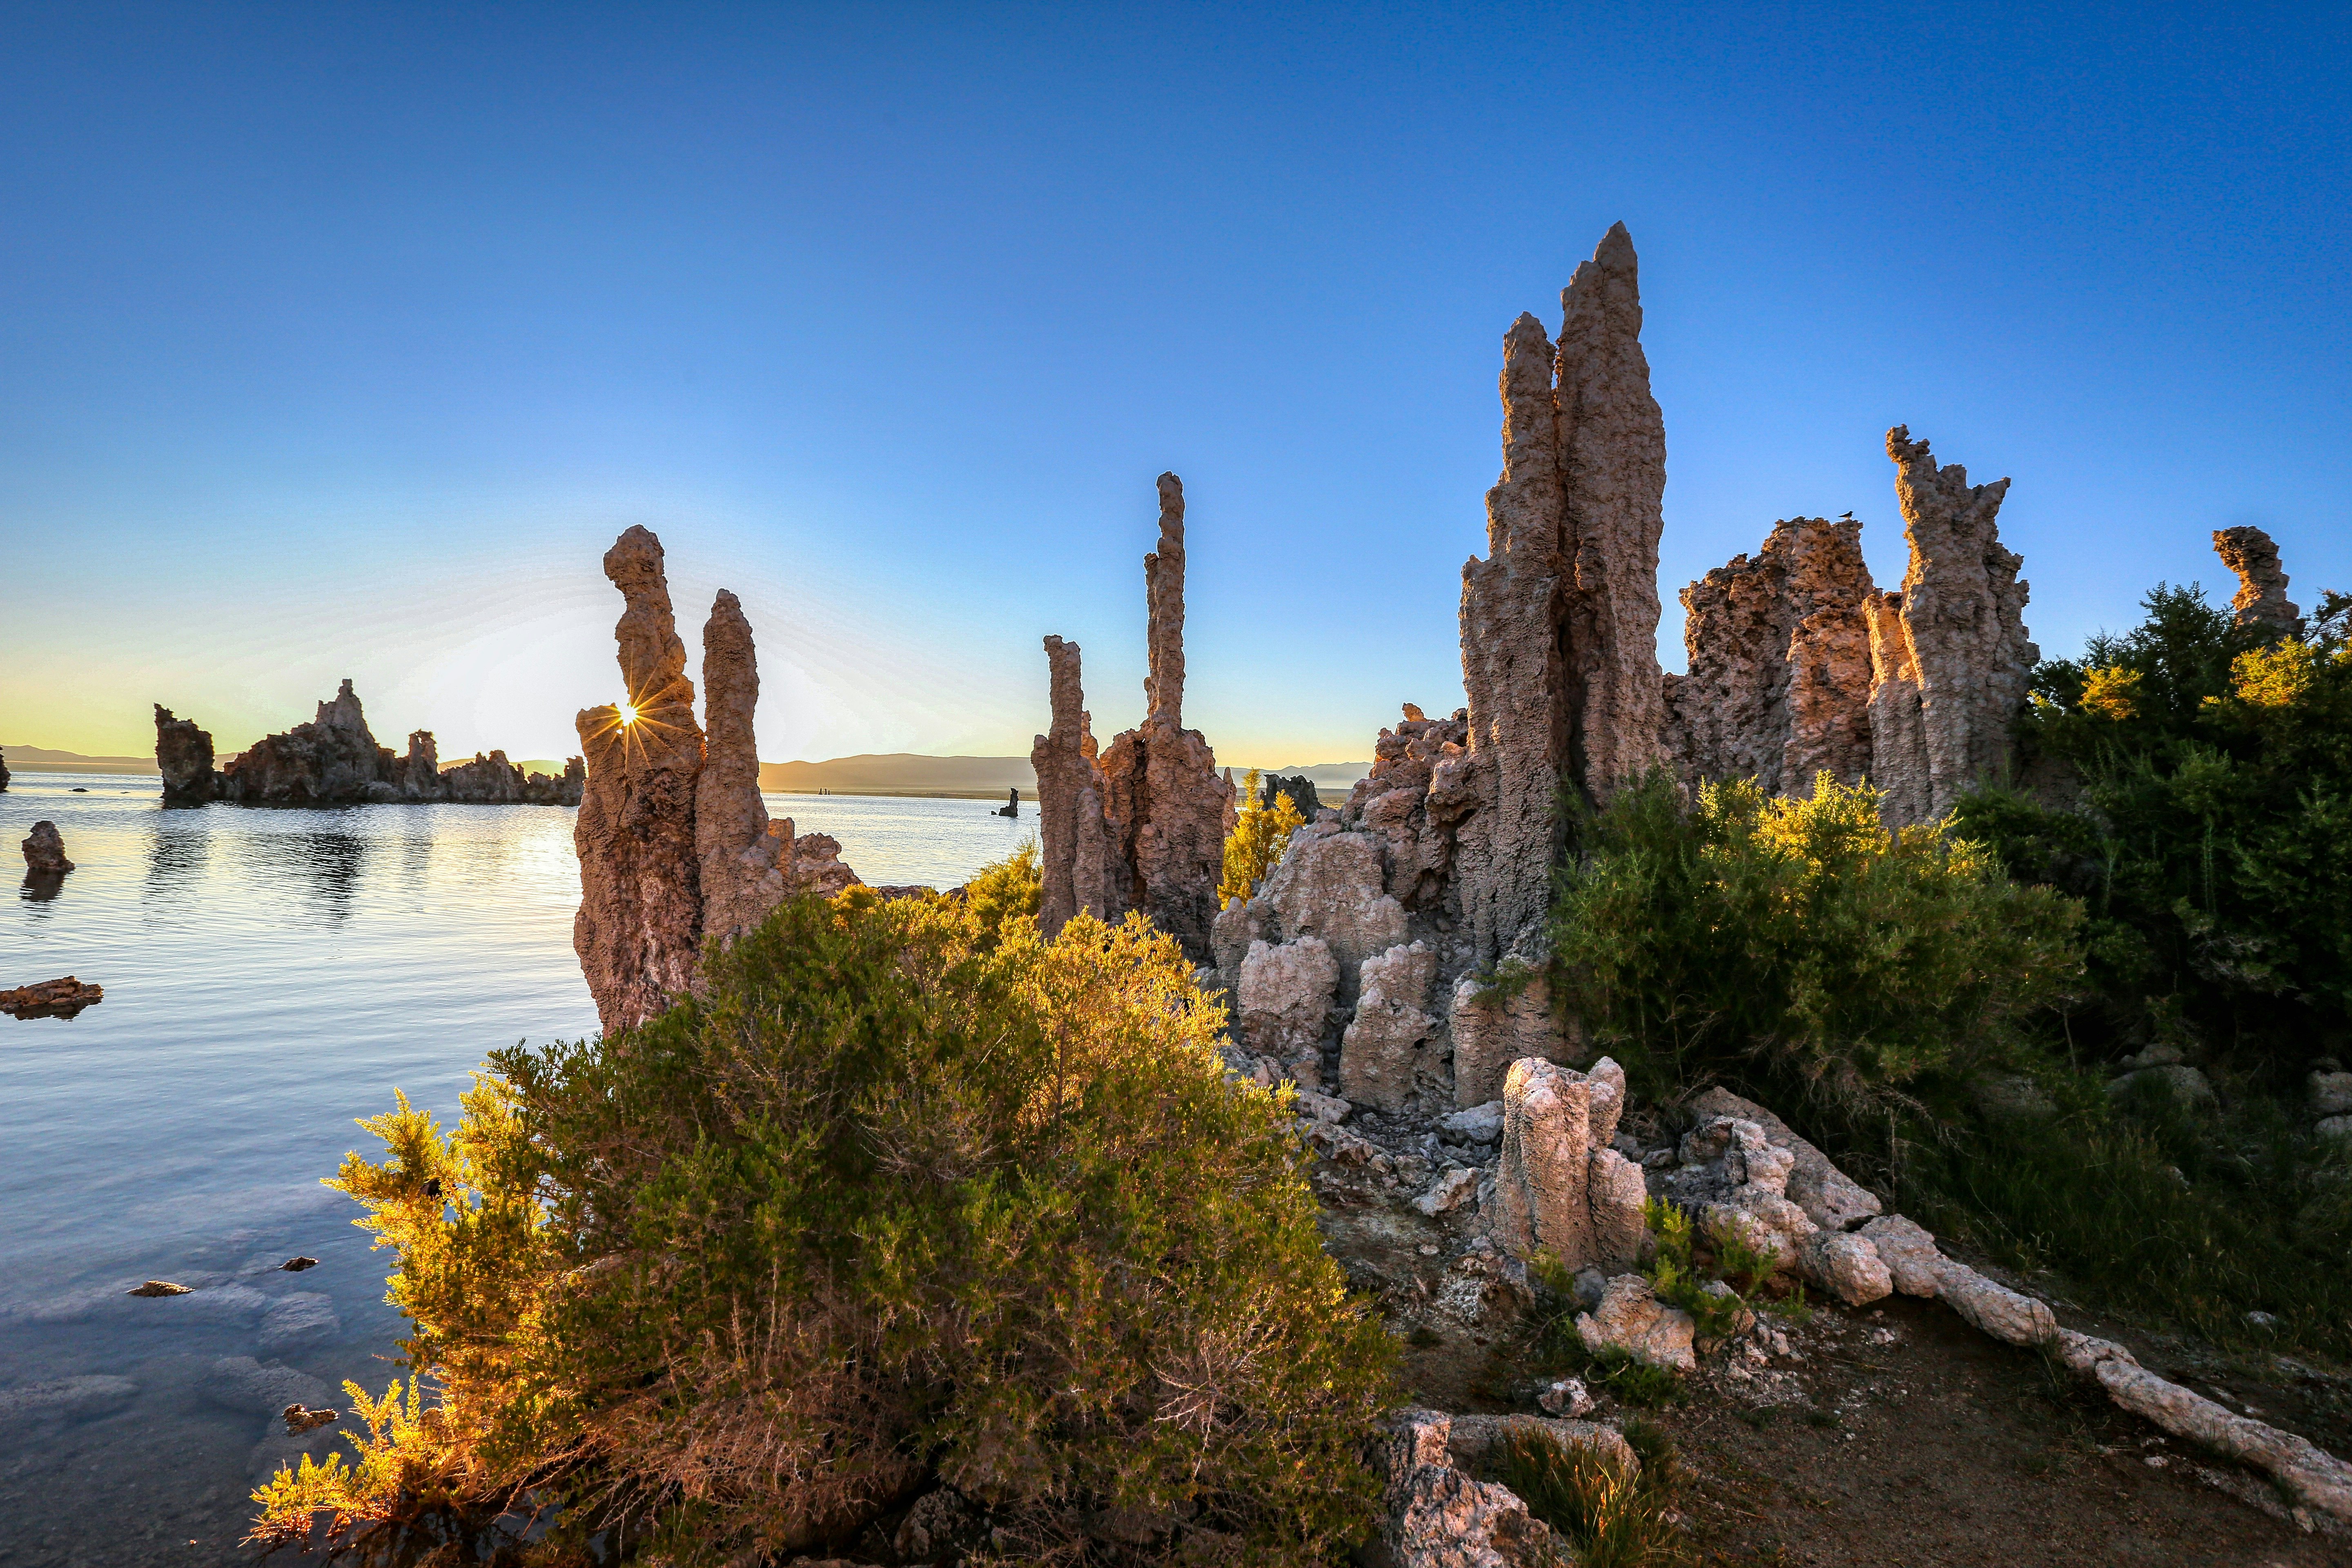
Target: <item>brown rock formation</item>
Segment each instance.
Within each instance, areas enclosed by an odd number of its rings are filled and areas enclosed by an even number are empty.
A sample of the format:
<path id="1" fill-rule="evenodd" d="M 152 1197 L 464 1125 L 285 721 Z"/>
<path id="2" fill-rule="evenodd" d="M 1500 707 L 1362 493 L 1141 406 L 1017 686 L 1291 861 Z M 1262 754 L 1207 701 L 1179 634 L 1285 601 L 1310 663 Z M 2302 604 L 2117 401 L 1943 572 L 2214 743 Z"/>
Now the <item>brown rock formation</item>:
<path id="1" fill-rule="evenodd" d="M 1662 416 L 1649 390 L 1634 249 L 1622 224 L 1613 227 L 1562 293 L 1563 325 L 1556 352 L 1533 317 L 1522 315 L 1505 336 L 1503 475 L 1488 496 L 1489 558 L 1465 565 L 1461 622 L 1475 813 L 1460 830 L 1461 897 L 1481 963 L 1492 963 L 1540 923 L 1560 842 L 1557 793 L 1565 781 L 1598 802 L 1617 783 L 1664 759 L 1664 687 L 1655 657 L 1657 546 L 1661 531 L 1664 452 Z"/>
<path id="2" fill-rule="evenodd" d="M 444 783 L 437 757 L 437 742 L 430 731 L 417 731 L 409 733 L 406 754 L 394 765 L 394 782 L 404 800 L 417 801 L 438 799 L 443 794 Z"/>
<path id="3" fill-rule="evenodd" d="M 30 876 L 58 875 L 75 869 L 75 864 L 66 857 L 61 835 L 52 821 L 35 822 L 29 835 L 20 845 Z"/>
<path id="4" fill-rule="evenodd" d="M 704 759 L 703 734 L 695 718 L 684 647 L 676 633 L 659 542 L 650 531 L 636 525 L 624 532 L 604 559 L 604 573 L 625 596 L 625 608 L 615 628 L 625 702 L 583 710 L 576 719 L 587 767 L 587 784 L 574 830 L 584 898 L 575 921 L 574 943 L 606 1034 L 630 1027 L 665 1010 L 671 997 L 686 991 L 698 959 L 702 913 L 695 827 L 695 793 Z"/>
<path id="5" fill-rule="evenodd" d="M 1906 426 L 1889 431 L 1886 449 L 1897 467 L 1896 487 L 1910 546 L 1910 563 L 1902 585 L 1901 620 L 1918 685 L 1930 816 L 1941 816 L 1979 779 L 2000 773 L 2008 762 L 2012 725 L 2025 701 L 2030 673 L 2040 654 L 2021 620 L 2029 588 L 2017 576 L 2022 559 L 2000 544 L 1996 519 L 2009 479 L 1971 487 L 1961 465 L 1937 467 L 1926 440 L 1911 441 Z"/>
<path id="6" fill-rule="evenodd" d="M 171 710 L 156 703 L 154 712 L 157 733 L 156 755 L 163 780 L 165 805 L 197 805 L 215 799 L 218 792 L 219 779 L 215 770 L 215 751 L 211 735 L 191 721 L 177 719 Z"/>
<path id="7" fill-rule="evenodd" d="M 268 804 L 335 804 L 397 799 L 392 753 L 376 743 L 348 677 L 334 698 L 320 702 L 315 718 L 281 734 L 267 736 L 222 767 L 221 796 L 227 799 Z"/>
<path id="8" fill-rule="evenodd" d="M 605 554 L 604 570 L 626 601 L 615 635 L 627 703 L 582 711 L 577 721 L 587 756 L 570 760 L 562 781 L 544 780 L 547 788 L 583 787 L 574 837 L 582 866 L 583 903 L 575 922 L 575 945 L 606 1033 L 632 1026 L 662 1011 L 690 985 L 704 936 L 730 940 L 754 926 L 787 897 L 811 891 L 831 898 L 859 880 L 827 835 L 795 836 L 791 819 L 771 822 L 759 790 L 753 721 L 759 687 L 752 632 L 734 594 L 720 590 L 704 631 L 704 727 L 696 723 L 683 645 L 677 636 L 657 537 L 634 526 Z M 543 782 L 515 773 L 525 792 Z"/>
<path id="9" fill-rule="evenodd" d="M 5 765 L 5 755 L 0 755 L 0 793 L 5 793 L 11 776 Z"/>
<path id="10" fill-rule="evenodd" d="M 2263 530 L 2248 525 L 2213 531 L 2213 546 L 2226 566 L 2238 577 L 2240 585 L 2231 601 L 2237 622 L 2242 625 L 2258 624 L 2286 636 L 2301 636 L 2303 623 L 2299 608 L 2285 597 L 2289 578 L 2280 567 L 2278 548 Z"/>
<path id="11" fill-rule="evenodd" d="M 1882 793 L 1880 806 L 1882 818 L 1894 826 L 1927 822 L 1933 814 L 1918 670 L 1902 616 L 1903 596 L 1898 591 L 1873 595 L 1863 604 L 1869 637 L 1873 675 L 1867 711 L 1872 741 L 1871 781 Z"/>
<path id="12" fill-rule="evenodd" d="M 103 989 L 100 985 L 81 983 L 74 976 L 69 975 L 21 987 L 0 989 L 0 1011 L 20 1019 L 52 1016 L 71 1018 L 84 1008 L 103 1000 Z"/>
<path id="13" fill-rule="evenodd" d="M 1821 770 L 1852 784 L 1871 772 L 1870 696 L 1873 685 L 1868 614 L 1864 605 L 1874 592 L 1860 546 L 1861 524 L 1849 517 L 1839 521 L 1804 518 L 1779 521 L 1755 558 L 1740 555 L 1683 590 L 1689 674 L 1666 677 L 1670 749 L 1682 776 L 1691 780 L 1754 777 L 1768 793 L 1805 795 Z"/>
<path id="14" fill-rule="evenodd" d="M 1105 785 L 1083 696 L 1079 645 L 1050 635 L 1043 640 L 1049 668 L 1052 720 L 1049 733 L 1035 737 L 1031 758 L 1037 778 L 1043 882 L 1040 916 L 1041 929 L 1049 938 L 1083 910 L 1108 921 L 1118 921 L 1132 905 L 1132 870 L 1116 855 L 1104 811 Z"/>
<path id="15" fill-rule="evenodd" d="M 1132 907 L 1177 939 L 1195 963 L 1209 963 L 1224 839 L 1236 811 L 1232 784 L 1218 773 L 1213 752 L 1199 731 L 1183 729 L 1184 498 L 1177 476 L 1164 473 L 1158 481 L 1161 506 L 1160 548 L 1146 557 L 1149 667 L 1145 721 L 1097 753 L 1082 705 L 1076 646 L 1051 637 L 1045 642 L 1053 682 L 1053 729 L 1032 747 L 1038 777 L 1045 883 L 1040 924 L 1050 935 L 1082 908 L 1114 921 Z"/>

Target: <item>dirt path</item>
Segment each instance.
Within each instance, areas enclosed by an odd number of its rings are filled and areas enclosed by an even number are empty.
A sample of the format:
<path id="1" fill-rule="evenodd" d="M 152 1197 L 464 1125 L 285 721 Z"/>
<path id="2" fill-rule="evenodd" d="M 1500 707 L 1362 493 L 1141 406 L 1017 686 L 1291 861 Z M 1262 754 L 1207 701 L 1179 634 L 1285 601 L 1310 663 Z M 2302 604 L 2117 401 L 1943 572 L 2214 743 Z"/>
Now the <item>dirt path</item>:
<path id="1" fill-rule="evenodd" d="M 1985 1339 L 1938 1303 L 1899 1298 L 1854 1313 L 1824 1309 L 1760 1365 L 1734 1351 L 1694 1378 L 1688 1401 L 1651 1414 L 1675 1439 L 1688 1475 L 1683 1509 L 1702 1563 L 1869 1565 L 1879 1568 L 2036 1565 L 2352 1565 L 2352 1540 L 2299 1531 L 2261 1476 L 2191 1453 L 2031 1353 Z"/>

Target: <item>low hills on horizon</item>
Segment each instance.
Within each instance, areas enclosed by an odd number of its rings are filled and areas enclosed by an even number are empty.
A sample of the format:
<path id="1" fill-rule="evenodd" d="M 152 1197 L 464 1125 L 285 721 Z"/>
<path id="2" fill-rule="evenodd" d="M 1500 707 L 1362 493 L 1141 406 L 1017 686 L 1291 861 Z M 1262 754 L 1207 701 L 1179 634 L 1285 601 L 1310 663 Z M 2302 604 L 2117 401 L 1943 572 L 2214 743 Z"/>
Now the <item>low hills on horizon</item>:
<path id="1" fill-rule="evenodd" d="M 771 793 L 1000 797 L 1014 787 L 1033 801 L 1036 792 L 1035 772 L 1027 757 L 937 756 L 916 753 L 866 753 L 816 762 L 761 763 L 759 772 L 760 789 Z M 0 759 L 13 771 L 156 774 L 153 757 L 99 756 L 35 746 L 0 743 Z M 1264 771 L 1291 775 L 1303 773 L 1324 794 L 1343 793 L 1370 770 L 1369 761 L 1282 766 Z M 520 759 L 517 764 L 525 770 L 561 774 L 563 763 L 552 759 Z"/>

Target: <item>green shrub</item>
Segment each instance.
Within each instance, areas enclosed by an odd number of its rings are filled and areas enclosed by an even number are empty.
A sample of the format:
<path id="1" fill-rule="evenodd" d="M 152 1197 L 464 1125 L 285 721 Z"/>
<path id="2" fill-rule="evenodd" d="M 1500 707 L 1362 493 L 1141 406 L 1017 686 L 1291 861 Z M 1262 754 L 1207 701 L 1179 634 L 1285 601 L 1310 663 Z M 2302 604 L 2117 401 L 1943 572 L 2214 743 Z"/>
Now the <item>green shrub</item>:
<path id="1" fill-rule="evenodd" d="M 1259 772 L 1253 768 L 1246 774 L 1235 826 L 1227 837 L 1223 851 L 1223 874 L 1218 894 L 1221 906 L 1237 897 L 1247 900 L 1278 864 L 1293 832 L 1306 820 L 1287 793 L 1277 793 L 1273 807 L 1264 805 Z"/>
<path id="2" fill-rule="evenodd" d="M 2352 652 L 2345 645 L 2352 599 L 2329 594 L 2303 639 L 2239 624 L 2194 588 L 2159 586 L 2144 602 L 2148 618 L 2127 635 L 2094 637 L 2081 660 L 2047 660 L 2033 674 L 2033 710 L 2022 725 L 2024 748 L 2080 781 L 2080 806 L 2060 809 L 2007 788 L 1981 791 L 1958 805 L 1958 830 L 1991 847 L 2013 876 L 2075 894 L 2088 905 L 2086 955 L 2098 1005 L 2075 1022 L 2074 1042 L 2092 1055 L 2118 1055 L 2153 1040 L 2220 1052 L 2289 1088 L 2310 1058 L 2352 1043 Z"/>
<path id="3" fill-rule="evenodd" d="M 1009 927 L 1033 928 L 1042 905 L 1042 871 L 1038 844 L 1034 838 L 1024 841 L 1011 857 L 982 868 L 968 881 L 963 891 L 980 933 L 981 945 L 992 948 Z"/>
<path id="4" fill-rule="evenodd" d="M 988 932 L 971 899 L 878 900 L 856 888 L 835 900 L 796 900 L 706 965 L 707 991 L 643 1026 L 595 1043 L 497 1052 L 450 1133 L 406 1105 L 367 1124 L 388 1146 L 382 1162 L 350 1156 L 336 1181 L 398 1258 L 390 1298 L 411 1318 L 409 1407 L 375 1428 L 346 1480 L 284 1473 L 262 1493 L 258 1541 L 299 1540 L 317 1506 L 341 1511 L 334 1536 L 347 1555 L 387 1561 L 419 1540 L 467 1541 L 509 1504 L 554 1512 L 553 1527 L 500 1561 L 574 1563 L 601 1532 L 600 1559 L 700 1564 L 838 1550 L 929 1485 L 949 1484 L 988 1511 L 1004 1561 L 1118 1563 L 1204 1552 L 1265 1563 L 1320 1563 L 1368 1531 L 1377 1492 L 1360 1446 L 1387 1393 L 1395 1348 L 1321 1249 L 1301 1153 L 1276 1093 L 1228 1083 L 1211 1046 L 1222 1014 L 1202 998 L 1175 944 L 1136 918 L 1115 929 L 1081 916 L 1050 944 L 1009 919 Z M 437 1391 L 431 1408 L 415 1410 L 416 1382 Z"/>
<path id="5" fill-rule="evenodd" d="M 1620 793 L 1580 825 L 1580 852 L 1562 873 L 1551 922 L 1557 989 L 1593 1037 L 1660 1095 L 1717 1077 L 1755 1080 L 1768 1093 L 1793 1083 L 1851 1107 L 1935 1069 L 1959 1069 L 1996 1055 L 2012 1040 L 2021 1020 L 2059 996 L 2081 968 L 2071 941 L 2080 909 L 2053 890 L 2012 884 L 1989 853 L 1936 824 L 1890 832 L 1880 824 L 1876 791 L 1820 776 L 1810 800 L 1767 797 L 1750 780 L 1704 784 L 1689 801 L 1662 770 Z"/>

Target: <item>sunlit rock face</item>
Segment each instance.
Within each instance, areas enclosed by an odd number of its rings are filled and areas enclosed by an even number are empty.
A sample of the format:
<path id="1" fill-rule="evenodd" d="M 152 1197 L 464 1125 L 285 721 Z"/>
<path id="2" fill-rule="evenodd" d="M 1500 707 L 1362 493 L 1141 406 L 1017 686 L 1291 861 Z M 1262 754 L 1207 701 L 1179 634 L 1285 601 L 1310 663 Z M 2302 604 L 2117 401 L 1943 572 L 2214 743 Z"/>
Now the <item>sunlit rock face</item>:
<path id="1" fill-rule="evenodd" d="M 2017 575 L 2022 561 L 1999 542 L 1997 514 L 2010 481 L 1970 487 L 1961 466 L 1937 466 L 1927 447 L 1898 426 L 1887 437 L 1911 552 L 1901 588 L 1878 592 L 1862 557 L 1858 521 L 1798 519 L 1778 522 L 1756 557 L 1740 556 L 1684 590 L 1689 674 L 1667 679 L 1668 751 L 1685 782 L 1752 777 L 1769 793 L 1804 796 L 1822 771 L 1846 784 L 1866 779 L 1882 792 L 1881 814 L 1894 826 L 1937 818 L 1980 779 L 2004 775 L 2011 762 L 2011 736 L 2038 652 L 2021 619 L 2029 587 Z"/>
<path id="2" fill-rule="evenodd" d="M 1045 643 L 1052 679 L 1053 728 L 1035 741 L 1031 756 L 1038 775 L 1044 877 L 1041 925 L 1051 935 L 1082 909 L 1111 921 L 1137 909 L 1178 940 L 1195 964 L 1210 963 L 1224 839 L 1235 818 L 1234 791 L 1200 731 L 1183 729 L 1184 497 L 1176 475 L 1160 476 L 1160 547 L 1145 559 L 1148 634 L 1147 714 L 1143 723 L 1097 752 L 1083 704 L 1077 646 L 1051 637 Z"/>
<path id="3" fill-rule="evenodd" d="M 2259 625 L 2285 636 L 2300 636 L 2303 625 L 2300 610 L 2285 597 L 2289 579 L 2281 567 L 2278 549 L 2266 531 L 2257 527 L 2241 526 L 2214 531 L 2211 541 L 2218 554 L 2240 582 L 2231 605 L 2240 625 Z"/>
<path id="4" fill-rule="evenodd" d="M 214 766 L 215 752 L 211 735 L 192 721 L 178 719 L 169 709 L 156 703 L 154 712 L 157 733 L 156 755 L 163 784 L 163 799 L 169 805 L 195 805 L 215 798 L 219 781 Z"/>
<path id="5" fill-rule="evenodd" d="M 859 880 L 828 836 L 794 837 L 791 819 L 771 822 L 760 793 L 753 723 L 759 686 L 751 629 L 734 594 L 720 590 L 704 630 L 704 718 L 698 725 L 656 536 L 640 525 L 625 531 L 604 558 L 604 572 L 625 596 L 615 637 L 626 702 L 582 711 L 577 721 L 584 752 L 550 788 L 582 787 L 575 839 L 582 868 L 583 903 L 575 921 L 575 947 L 606 1033 L 635 1026 L 660 1012 L 689 987 L 705 936 L 730 941 L 756 925 L 784 899 L 807 891 L 832 897 Z"/>
<path id="6" fill-rule="evenodd" d="M 1562 293 L 1563 322 L 1556 348 L 1533 316 L 1522 315 L 1505 336 L 1503 473 L 1487 497 L 1489 557 L 1466 563 L 1460 618 L 1475 809 L 1459 832 L 1460 898 L 1479 963 L 1493 964 L 1540 926 L 1560 841 L 1558 792 L 1568 784 L 1595 802 L 1664 758 L 1664 704 L 1654 642 L 1659 616 L 1656 580 L 1664 472 L 1664 434 L 1642 346 L 1637 256 L 1622 225 L 1613 226 Z"/>
<path id="7" fill-rule="evenodd" d="M 1861 523 L 1801 518 L 1778 522 L 1756 557 L 1741 555 L 1683 590 L 1688 674 L 1666 677 L 1669 747 L 1681 775 L 1693 781 L 1753 776 L 1768 793 L 1806 795 L 1822 770 L 1849 785 L 1871 770 L 1870 697 L 1873 684 L 1867 602 L 1875 592 L 1861 551 Z"/>

